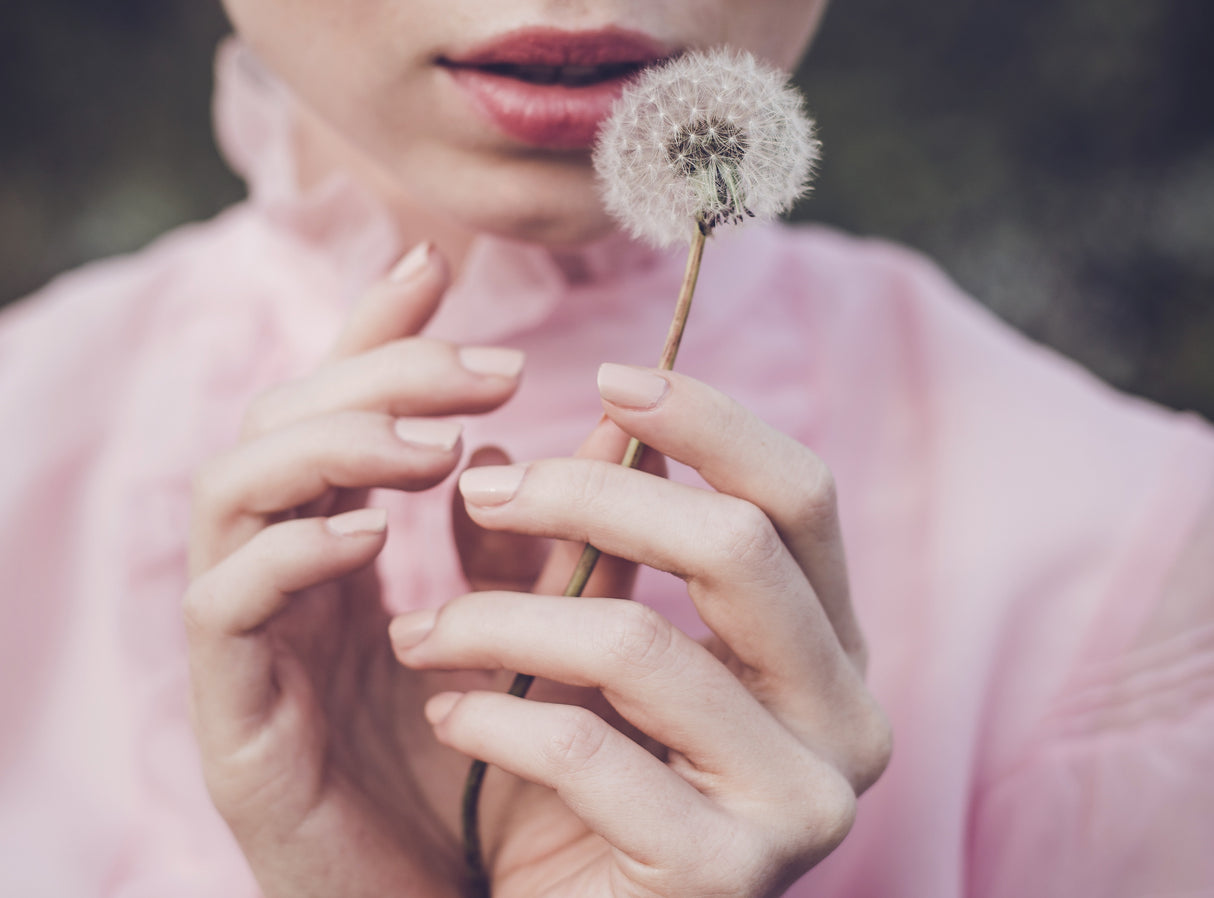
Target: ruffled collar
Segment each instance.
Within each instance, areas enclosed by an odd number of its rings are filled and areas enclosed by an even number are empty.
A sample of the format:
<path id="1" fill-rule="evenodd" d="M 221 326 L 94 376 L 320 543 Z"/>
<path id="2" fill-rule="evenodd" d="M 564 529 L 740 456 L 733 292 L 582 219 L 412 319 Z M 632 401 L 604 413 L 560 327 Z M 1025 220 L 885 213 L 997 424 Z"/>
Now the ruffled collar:
<path id="1" fill-rule="evenodd" d="M 292 101 L 286 89 L 239 40 L 229 39 L 220 46 L 216 61 L 215 130 L 220 150 L 233 170 L 247 182 L 250 201 L 276 223 L 333 260 L 350 302 L 405 249 L 386 208 L 345 174 L 337 173 L 307 189 L 300 188 L 293 146 Z M 619 235 L 582 247 L 558 250 L 486 236 L 474 240 L 458 279 L 428 329 L 434 335 L 458 341 L 494 342 L 534 327 L 546 320 L 567 295 L 584 287 L 599 287 L 676 260 Z"/>

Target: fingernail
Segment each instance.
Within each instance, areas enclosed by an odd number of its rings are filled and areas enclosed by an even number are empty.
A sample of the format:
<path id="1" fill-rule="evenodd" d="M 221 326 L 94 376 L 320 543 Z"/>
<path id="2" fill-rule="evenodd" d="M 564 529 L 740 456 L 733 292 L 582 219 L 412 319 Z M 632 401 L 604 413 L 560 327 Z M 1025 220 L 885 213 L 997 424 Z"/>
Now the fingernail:
<path id="1" fill-rule="evenodd" d="M 427 701 L 424 707 L 424 713 L 428 721 L 433 725 L 437 725 L 446 719 L 462 697 L 462 693 L 452 693 L 448 692 L 437 694 Z"/>
<path id="2" fill-rule="evenodd" d="M 403 651 L 414 647 L 422 642 L 434 628 L 438 613 L 434 610 L 421 610 L 400 615 L 391 621 L 389 628 L 389 635 L 394 648 L 398 651 Z"/>
<path id="3" fill-rule="evenodd" d="M 389 280 L 394 283 L 403 283 L 418 275 L 428 264 L 433 246 L 429 241 L 423 241 L 412 248 L 394 267 L 389 274 Z"/>
<path id="4" fill-rule="evenodd" d="M 341 514 L 330 518 L 326 521 L 326 525 L 331 532 L 339 536 L 351 536 L 370 535 L 383 533 L 387 528 L 387 513 L 386 509 L 370 508 L 363 508 Z"/>
<path id="5" fill-rule="evenodd" d="M 605 363 L 600 366 L 597 380 L 599 392 L 605 400 L 621 407 L 635 409 L 649 409 L 655 407 L 664 397 L 669 390 L 669 383 L 664 377 L 642 369 L 611 363 Z"/>
<path id="6" fill-rule="evenodd" d="M 526 465 L 514 465 L 512 466 L 486 466 L 471 468 L 464 471 L 459 480 L 459 488 L 466 501 L 479 506 L 498 506 L 506 503 L 514 496 L 526 472 Z"/>
<path id="7" fill-rule="evenodd" d="M 525 358 L 524 352 L 518 350 L 504 347 L 464 347 L 459 350 L 460 363 L 465 369 L 475 374 L 515 378 L 521 371 Z"/>
<path id="8" fill-rule="evenodd" d="M 460 438 L 463 426 L 458 422 L 443 420 L 416 418 L 401 418 L 394 423 L 394 432 L 404 442 L 429 448 L 437 448 L 446 451 L 452 450 Z"/>

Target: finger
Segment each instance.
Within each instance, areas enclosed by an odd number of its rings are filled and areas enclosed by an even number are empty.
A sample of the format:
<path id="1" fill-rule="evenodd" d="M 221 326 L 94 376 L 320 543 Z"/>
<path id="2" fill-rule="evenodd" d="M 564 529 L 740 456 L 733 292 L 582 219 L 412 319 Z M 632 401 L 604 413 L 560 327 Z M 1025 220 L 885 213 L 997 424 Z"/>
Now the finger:
<path id="1" fill-rule="evenodd" d="M 183 613 L 189 645 L 193 707 L 199 730 L 213 746 L 243 745 L 262 725 L 286 695 L 274 671 L 274 645 L 263 627 L 287 606 L 292 594 L 347 575 L 369 564 L 383 547 L 386 537 L 386 513 L 378 509 L 362 509 L 329 519 L 304 519 L 284 522 L 264 530 L 220 564 L 193 580 L 183 600 Z"/>
<path id="2" fill-rule="evenodd" d="M 721 831 L 729 821 L 712 803 L 655 757 L 584 708 L 529 701 L 502 694 L 475 692 L 463 695 L 444 693 L 432 698 L 425 709 L 440 742 L 522 778 L 553 789 L 589 828 L 641 864 L 689 869 L 700 839 L 687 839 L 687 831 L 711 842 L 724 841 Z"/>
<path id="3" fill-rule="evenodd" d="M 827 670 L 842 653 L 810 585 L 764 514 L 751 504 L 738 498 L 675 483 L 599 461 L 553 459 L 520 466 L 479 468 L 463 472 L 458 485 L 473 518 L 483 526 L 589 542 L 607 552 L 678 575 L 688 581 L 689 592 L 706 624 L 721 637 L 747 666 L 781 680 Z"/>
<path id="4" fill-rule="evenodd" d="M 429 241 L 414 246 L 394 267 L 387 276 L 376 283 L 352 309 L 341 332 L 330 351 L 330 358 L 337 359 L 353 356 L 398 338 L 417 334 L 435 312 L 450 281 L 449 269 L 445 261 Z"/>
<path id="5" fill-rule="evenodd" d="M 390 488 L 416 491 L 435 485 L 453 470 L 459 459 L 461 426 L 458 422 L 434 419 L 395 418 L 371 412 L 343 412 L 299 422 L 240 445 L 212 459 L 200 471 L 195 482 L 191 570 L 205 570 L 261 529 L 270 517 L 312 502 L 335 488 L 349 489 Z"/>
<path id="6" fill-rule="evenodd" d="M 457 491 L 452 494 L 452 529 L 462 570 L 470 586 L 477 591 L 496 590 L 526 591 L 531 589 L 542 569 L 551 544 L 542 538 L 500 531 L 486 530 L 475 523 L 468 514 L 463 500 Z M 510 464 L 509 456 L 498 447 L 481 447 L 471 454 L 467 467 Z"/>
<path id="7" fill-rule="evenodd" d="M 813 590 L 765 514 L 754 505 L 736 497 L 675 483 L 614 465 L 577 459 L 553 459 L 528 465 L 466 471 L 459 481 L 471 515 L 482 525 L 561 538 L 587 540 L 606 551 L 683 577 L 700 616 L 740 664 L 739 675 L 755 696 L 804 742 L 833 760 L 857 786 L 867 785 L 883 768 L 888 756 L 888 722 L 865 687 L 859 670 L 844 652 Z"/>
<path id="8" fill-rule="evenodd" d="M 581 593 L 590 596 L 625 598 L 631 595 L 637 572 L 636 563 L 611 555 L 605 555 L 598 558 L 592 575 Z M 582 557 L 586 544 L 574 541 L 556 541 L 542 572 L 535 582 L 533 591 L 540 594 L 557 595 L 565 593 L 572 573 Z M 618 464 L 624 457 L 630 437 L 604 417 L 574 454 L 575 458 L 595 459 Z M 641 457 L 639 468 L 657 476 L 665 476 L 665 460 L 659 453 L 646 450 Z"/>
<path id="9" fill-rule="evenodd" d="M 525 355 L 520 351 L 503 347 L 458 347 L 444 341 L 419 337 L 397 340 L 354 356 L 328 363 L 309 376 L 277 386 L 261 395 L 246 414 L 243 431 L 246 437 L 256 436 L 304 419 L 346 410 L 376 411 L 399 417 L 439 416 L 490 411 L 505 402 L 517 389 Z"/>
<path id="10" fill-rule="evenodd" d="M 457 491 L 452 498 L 452 524 L 462 568 L 472 588 L 480 591 L 501 589 L 552 594 L 563 593 L 585 547 L 582 543 L 544 540 L 530 536 L 481 528 L 468 514 L 462 497 Z M 583 591 L 586 595 L 625 597 L 630 595 L 636 572 L 636 564 L 611 556 L 598 558 L 593 575 Z M 604 418 L 575 453 L 575 457 L 596 458 L 617 462 L 623 457 L 630 438 Z M 482 447 L 472 454 L 467 467 L 510 464 L 509 456 L 498 447 Z M 655 451 L 642 456 L 641 468 L 664 476 L 664 459 Z"/>
<path id="11" fill-rule="evenodd" d="M 605 363 L 599 370 L 599 387 L 607 415 L 622 428 L 663 453 L 695 469 L 716 490 L 750 501 L 769 517 L 783 541 L 809 579 L 845 651 L 863 667 L 864 641 L 850 601 L 845 555 L 839 521 L 834 481 L 828 468 L 808 448 L 766 424 L 727 396 L 697 381 L 675 373 Z"/>
<path id="12" fill-rule="evenodd" d="M 577 599 L 509 593 L 475 593 L 452 600 L 439 612 L 417 612 L 397 618 L 390 627 L 394 650 L 402 663 L 417 669 L 509 669 L 574 686 L 598 689 L 622 717 L 646 735 L 682 755 L 695 771 L 691 777 L 701 790 L 716 793 L 729 790 L 776 795 L 782 787 L 788 752 L 798 745 L 719 660 L 648 607 L 621 599 Z"/>
<path id="13" fill-rule="evenodd" d="M 759 700 L 805 743 L 842 764 L 847 762 L 855 729 L 836 732 L 831 726 L 838 709 L 866 708 L 872 704 L 859 673 L 842 650 L 807 580 L 765 515 L 753 505 L 741 499 L 664 480 L 614 465 L 574 459 L 554 459 L 529 465 L 465 471 L 459 483 L 473 517 L 482 525 L 567 539 L 585 539 L 607 552 L 683 576 L 701 618 L 725 645 L 739 666 L 737 673 Z M 873 713 L 873 732 L 884 718 Z M 854 774 L 862 779 L 872 762 Z"/>

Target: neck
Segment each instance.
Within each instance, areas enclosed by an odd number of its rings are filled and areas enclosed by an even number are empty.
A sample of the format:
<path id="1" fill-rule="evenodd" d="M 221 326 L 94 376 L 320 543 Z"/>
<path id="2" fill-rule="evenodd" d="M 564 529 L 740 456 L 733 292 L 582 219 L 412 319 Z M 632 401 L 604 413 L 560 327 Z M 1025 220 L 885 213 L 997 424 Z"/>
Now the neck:
<path id="1" fill-rule="evenodd" d="M 337 171 L 345 171 L 363 188 L 386 202 L 396 223 L 404 249 L 429 239 L 440 251 L 455 272 L 462 270 L 475 235 L 472 231 L 416 208 L 403 193 L 399 186 L 369 159 L 301 104 L 295 103 L 292 107 L 294 155 L 299 186 L 304 190 L 315 186 Z"/>

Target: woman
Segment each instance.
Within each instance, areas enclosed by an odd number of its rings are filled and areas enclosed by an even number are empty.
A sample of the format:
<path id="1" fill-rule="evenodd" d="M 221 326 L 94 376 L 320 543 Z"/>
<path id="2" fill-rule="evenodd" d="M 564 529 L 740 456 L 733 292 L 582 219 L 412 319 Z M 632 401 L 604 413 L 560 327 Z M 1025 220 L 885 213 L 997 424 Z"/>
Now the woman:
<path id="1" fill-rule="evenodd" d="M 252 201 L 135 259 L 62 281 L 4 323 L 5 407 L 30 437 L 12 464 L 5 528 L 24 629 L 12 651 L 33 688 L 7 702 L 5 844 L 17 848 L 12 876 L 53 876 L 56 893 L 240 894 L 255 879 L 264 895 L 459 894 L 466 884 L 456 836 L 458 800 L 469 755 L 491 762 L 482 825 L 494 895 L 1130 894 L 1201 888 L 1214 882 L 1204 848 L 1212 797 L 1198 774 L 1212 758 L 1211 494 L 1214 448 L 1208 428 L 1111 395 L 1071 368 L 999 329 L 918 258 L 830 233 L 758 227 L 712 241 L 679 375 L 636 367 L 655 357 L 682 263 L 620 239 L 600 208 L 587 147 L 611 97 L 631 71 L 687 49 L 729 44 L 791 68 L 822 15 L 821 2 L 434 2 L 231 0 L 227 9 L 246 49 L 227 48 L 221 67 L 220 134 L 252 188 Z M 583 539 L 609 552 L 582 600 L 555 599 Z M 698 473 L 630 472 L 613 465 L 628 434 Z M 532 702 L 500 694 L 514 669 L 544 678 Z M 536 537 L 563 540 L 545 561 Z"/>

